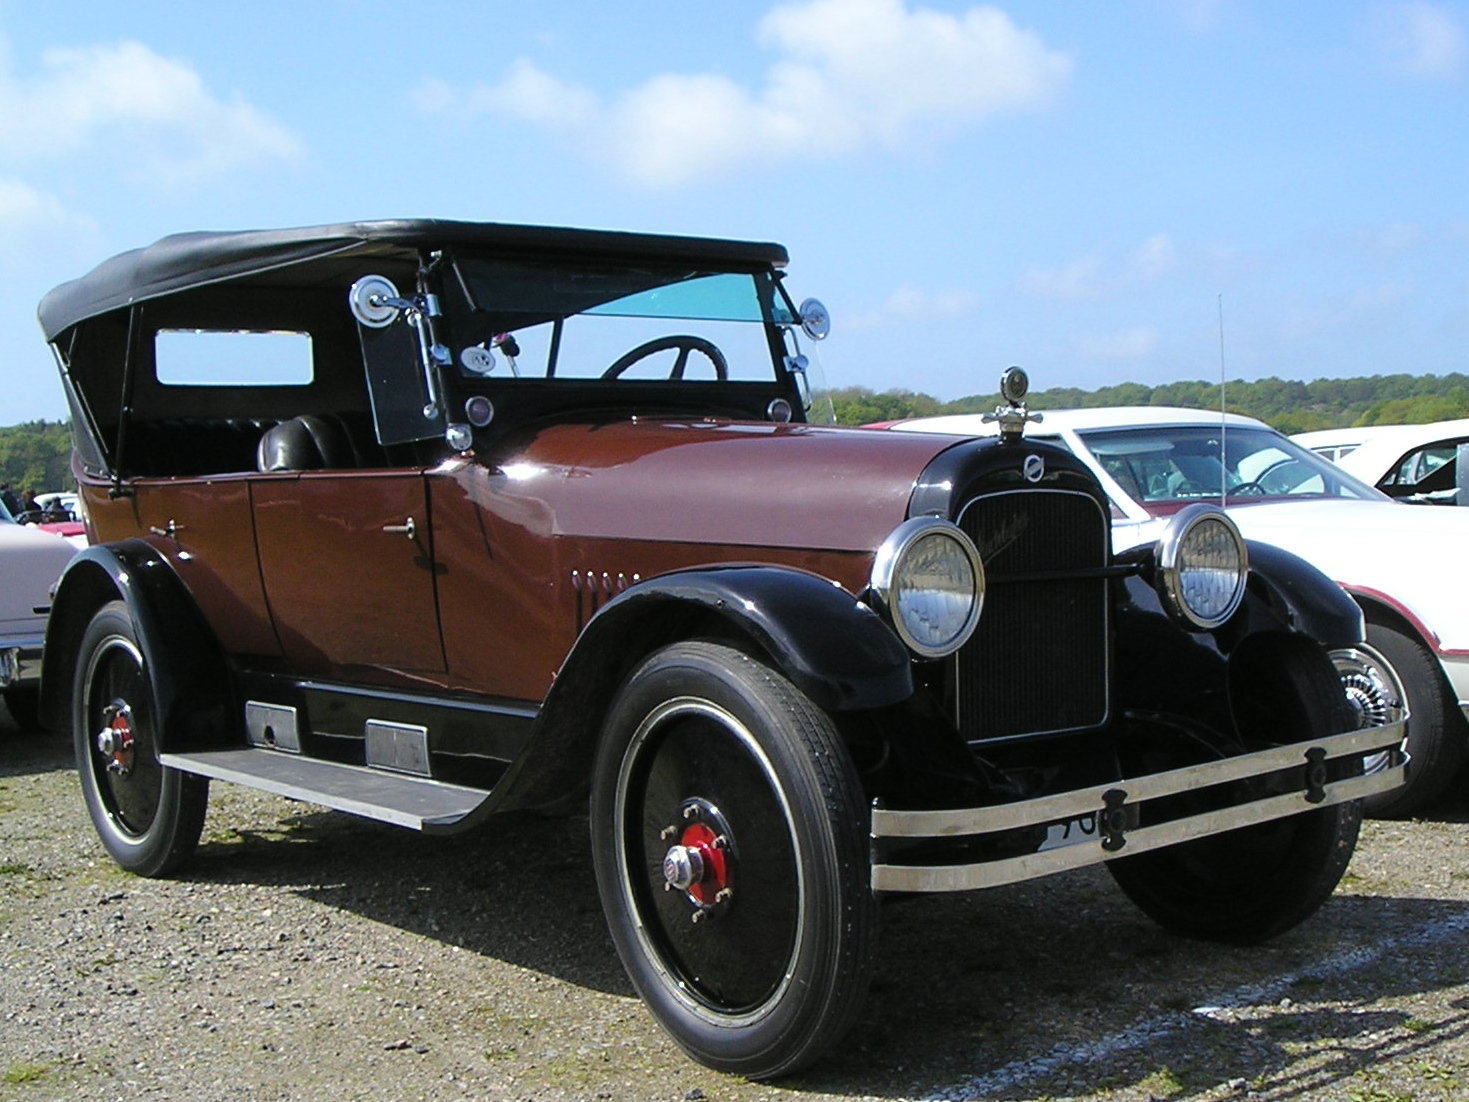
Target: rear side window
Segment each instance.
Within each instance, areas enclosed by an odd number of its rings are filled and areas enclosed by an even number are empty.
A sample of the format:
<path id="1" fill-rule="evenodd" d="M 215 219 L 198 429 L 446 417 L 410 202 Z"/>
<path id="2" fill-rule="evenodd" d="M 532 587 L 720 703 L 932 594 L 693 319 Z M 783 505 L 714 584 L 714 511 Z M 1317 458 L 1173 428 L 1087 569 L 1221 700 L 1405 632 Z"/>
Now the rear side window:
<path id="1" fill-rule="evenodd" d="M 159 384 L 182 386 L 305 386 L 313 382 L 313 356 L 311 335 L 303 332 L 175 329 L 165 329 L 155 333 L 155 372 Z"/>

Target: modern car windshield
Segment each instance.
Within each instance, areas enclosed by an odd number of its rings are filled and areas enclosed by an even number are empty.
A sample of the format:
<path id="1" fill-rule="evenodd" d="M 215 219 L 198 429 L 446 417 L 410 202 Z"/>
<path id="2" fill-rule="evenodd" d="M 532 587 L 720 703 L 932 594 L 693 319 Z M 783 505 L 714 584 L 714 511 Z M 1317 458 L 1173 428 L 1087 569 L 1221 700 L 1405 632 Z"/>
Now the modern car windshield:
<path id="1" fill-rule="evenodd" d="M 1104 470 L 1138 503 L 1159 504 L 1231 497 L 1337 497 L 1380 500 L 1383 495 L 1274 430 L 1244 426 L 1155 426 L 1086 431 L 1078 434 Z"/>
<path id="2" fill-rule="evenodd" d="M 644 381 L 725 380 L 770 382 L 776 371 L 767 325 L 789 326 L 793 321 L 770 273 L 736 273 L 663 266 L 551 266 L 497 259 L 462 258 L 456 266 L 471 313 L 465 328 L 480 339 L 474 350 L 458 357 L 464 375 L 493 375 L 498 378 L 621 379 Z"/>

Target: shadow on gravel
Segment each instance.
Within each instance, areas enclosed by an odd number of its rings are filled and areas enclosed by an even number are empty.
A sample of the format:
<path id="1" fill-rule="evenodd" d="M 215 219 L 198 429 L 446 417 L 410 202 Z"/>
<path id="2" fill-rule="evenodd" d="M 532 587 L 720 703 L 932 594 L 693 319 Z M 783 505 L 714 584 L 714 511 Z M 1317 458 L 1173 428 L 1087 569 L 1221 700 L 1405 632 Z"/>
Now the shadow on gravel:
<path id="1" fill-rule="evenodd" d="M 782 1085 L 795 1089 L 858 1095 L 925 1096 L 950 1084 L 963 1097 L 1014 1099 L 1087 1092 L 1137 1084 L 1162 1067 L 1187 1090 L 1157 1092 L 1180 1099 L 1236 1078 L 1304 1096 L 1392 1054 L 1412 1053 L 1469 1030 L 1469 1013 L 1462 1009 L 1448 1021 L 1410 1022 L 1407 1015 L 1356 1005 L 1387 997 L 1434 992 L 1469 980 L 1462 963 L 1447 973 L 1421 963 L 1372 971 L 1370 991 L 1341 995 L 1376 959 L 1413 958 L 1413 948 L 1383 950 L 1383 943 L 1464 916 L 1462 901 L 1340 895 L 1304 926 L 1262 947 L 1236 948 L 1191 942 L 1162 932 L 1129 904 L 1100 868 L 968 895 L 899 898 L 885 904 L 880 958 L 866 1012 L 838 1055 Z M 304 809 L 276 820 L 211 833 L 186 876 L 193 881 L 266 885 L 592 990 L 622 996 L 632 995 L 605 930 L 593 880 L 585 818 L 504 817 L 468 837 L 431 838 L 333 813 Z M 1241 1006 L 1278 1005 L 1264 1024 L 1193 1012 L 1234 998 Z M 1083 1047 L 1160 1023 L 1157 1035 L 1089 1058 Z M 1448 936 L 1444 958 L 1469 961 L 1467 923 Z M 1334 1049 L 1314 1065 L 1301 1063 L 1301 1045 Z M 1355 952 L 1364 962 L 1321 972 L 1322 964 Z M 1462 801 L 1441 818 L 1446 824 L 1464 821 Z M 980 1094 L 970 1090 L 999 1069 L 1008 1069 Z"/>
<path id="2" fill-rule="evenodd" d="M 53 732 L 22 732 L 16 727 L 7 714 L 0 711 L 0 774 L 0 778 L 26 776 L 73 769 L 74 761 L 70 737 Z"/>
<path id="3" fill-rule="evenodd" d="M 1188 1100 L 1236 1079 L 1273 1098 L 1311 1098 L 1387 1062 L 1418 1065 L 1428 1094 L 1440 1069 L 1436 1047 L 1469 1045 L 1469 1004 L 1446 993 L 1431 1020 L 1381 1005 L 1381 1000 L 1446 992 L 1469 983 L 1469 926 L 1463 901 L 1338 894 L 1314 919 L 1266 946 L 1235 948 L 1189 942 L 1160 931 L 1121 896 L 1103 869 L 1090 869 L 1039 882 L 962 895 L 898 898 L 884 905 L 881 950 L 866 1011 L 838 1054 L 781 1085 L 792 1090 L 883 1097 L 933 1096 L 1016 1100 L 1114 1090 Z M 205 840 L 182 880 L 267 886 L 600 993 L 632 996 L 603 923 L 593 879 L 585 818 L 501 817 L 469 836 L 428 837 L 299 804 L 271 803 L 263 816 L 255 795 L 217 785 Z M 0 779 L 71 770 L 70 740 L 60 734 L 22 735 L 6 720 L 0 724 Z M 1469 819 L 1469 784 L 1423 817 L 1431 827 L 1461 833 Z"/>

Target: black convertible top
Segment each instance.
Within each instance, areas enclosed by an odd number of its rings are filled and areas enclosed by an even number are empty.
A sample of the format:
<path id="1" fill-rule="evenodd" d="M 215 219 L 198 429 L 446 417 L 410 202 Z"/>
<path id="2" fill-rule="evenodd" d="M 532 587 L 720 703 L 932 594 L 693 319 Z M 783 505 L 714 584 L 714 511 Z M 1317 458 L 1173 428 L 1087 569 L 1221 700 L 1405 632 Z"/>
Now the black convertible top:
<path id="1" fill-rule="evenodd" d="M 53 340 L 79 321 L 142 301 L 226 280 L 252 276 L 322 258 L 395 253 L 460 246 L 503 249 L 544 254 L 560 253 L 595 258 L 654 259 L 765 267 L 787 263 L 787 251 L 779 244 L 565 228 L 425 219 L 404 219 L 345 223 L 292 229 L 186 233 L 168 236 L 150 246 L 125 252 L 105 261 L 84 276 L 56 287 L 43 298 L 37 311 L 46 340 Z"/>

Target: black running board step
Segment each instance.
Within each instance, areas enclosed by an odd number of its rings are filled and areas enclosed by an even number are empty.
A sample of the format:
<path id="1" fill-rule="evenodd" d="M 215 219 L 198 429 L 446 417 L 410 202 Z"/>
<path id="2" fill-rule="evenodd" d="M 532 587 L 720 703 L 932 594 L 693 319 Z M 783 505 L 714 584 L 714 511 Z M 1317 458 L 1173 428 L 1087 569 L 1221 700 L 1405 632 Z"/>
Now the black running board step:
<path id="1" fill-rule="evenodd" d="M 276 750 L 242 748 L 217 751 L 161 754 L 160 761 L 166 767 L 235 783 L 415 830 L 444 830 L 463 820 L 490 795 L 486 791 L 377 769 L 301 757 Z"/>

